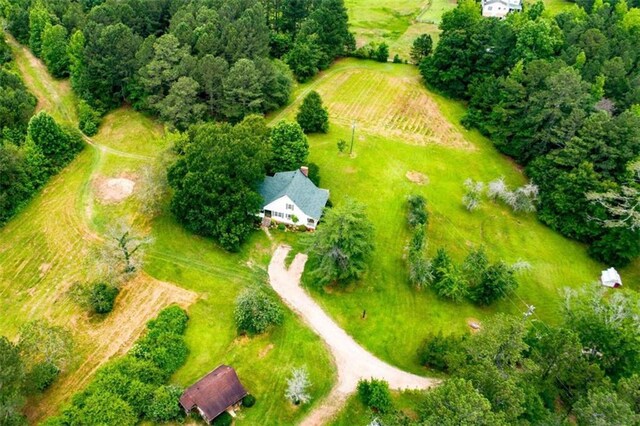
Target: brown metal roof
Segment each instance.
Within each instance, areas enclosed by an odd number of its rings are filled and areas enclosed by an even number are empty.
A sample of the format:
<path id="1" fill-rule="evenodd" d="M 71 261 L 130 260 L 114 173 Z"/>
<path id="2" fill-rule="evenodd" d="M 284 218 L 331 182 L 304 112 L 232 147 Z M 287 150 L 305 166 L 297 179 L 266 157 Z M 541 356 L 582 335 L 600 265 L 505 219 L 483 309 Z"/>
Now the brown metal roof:
<path id="1" fill-rule="evenodd" d="M 181 406 L 188 412 L 198 407 L 201 411 L 205 420 L 210 422 L 222 413 L 229 407 L 237 403 L 248 393 L 242 385 L 234 369 L 225 365 L 221 365 L 194 384 L 185 390 L 180 399 Z"/>

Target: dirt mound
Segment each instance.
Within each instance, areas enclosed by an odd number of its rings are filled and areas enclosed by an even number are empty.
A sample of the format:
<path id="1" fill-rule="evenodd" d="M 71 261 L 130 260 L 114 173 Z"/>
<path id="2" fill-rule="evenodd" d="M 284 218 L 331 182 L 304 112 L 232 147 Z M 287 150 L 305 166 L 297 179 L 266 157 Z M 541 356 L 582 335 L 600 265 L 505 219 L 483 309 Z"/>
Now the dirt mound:
<path id="1" fill-rule="evenodd" d="M 408 171 L 405 176 L 410 181 L 418 185 L 425 185 L 429 183 L 429 179 L 428 176 L 416 171 Z"/>
<path id="2" fill-rule="evenodd" d="M 102 179 L 97 179 L 95 183 L 96 191 L 98 197 L 100 201 L 107 204 L 111 204 L 120 202 L 131 196 L 134 190 L 135 184 L 133 180 L 123 177 L 118 178 Z"/>

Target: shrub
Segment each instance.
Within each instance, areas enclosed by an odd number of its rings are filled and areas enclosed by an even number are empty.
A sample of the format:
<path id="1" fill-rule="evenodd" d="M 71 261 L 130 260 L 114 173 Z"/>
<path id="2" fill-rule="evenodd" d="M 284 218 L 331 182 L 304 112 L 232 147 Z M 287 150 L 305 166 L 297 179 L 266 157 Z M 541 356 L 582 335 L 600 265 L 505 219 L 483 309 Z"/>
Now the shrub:
<path id="1" fill-rule="evenodd" d="M 403 63 L 402 59 L 400 58 L 398 54 L 395 54 L 393 58 L 393 63 Z"/>
<path id="2" fill-rule="evenodd" d="M 462 200 L 465 207 L 470 212 L 480 208 L 481 198 L 484 191 L 484 182 L 476 182 L 469 178 L 465 180 L 464 185 L 466 191 L 464 196 Z"/>
<path id="3" fill-rule="evenodd" d="M 242 405 L 249 408 L 254 406 L 256 402 L 256 398 L 253 395 L 249 394 L 250 395 L 246 395 L 242 400 Z"/>
<path id="4" fill-rule="evenodd" d="M 158 330 L 169 333 L 177 334 L 181 335 L 185 332 L 188 320 L 188 316 L 185 311 L 185 310 L 176 305 L 174 305 L 165 309 L 158 314 L 157 318 L 150 321 L 147 325 L 148 330 Z"/>
<path id="5" fill-rule="evenodd" d="M 213 420 L 212 425 L 217 426 L 229 426 L 232 424 L 233 420 L 232 416 L 227 412 L 225 411 Z"/>
<path id="6" fill-rule="evenodd" d="M 29 373 L 26 381 L 32 390 L 41 392 L 47 389 L 55 380 L 60 373 L 60 369 L 53 363 L 44 361 L 35 365 Z"/>
<path id="7" fill-rule="evenodd" d="M 149 360 L 157 366 L 168 375 L 172 374 L 185 363 L 189 352 L 188 348 L 181 335 L 164 332 L 158 330 L 153 330 L 137 342 L 135 346 L 132 348 L 131 352 L 136 358 Z"/>
<path id="8" fill-rule="evenodd" d="M 471 296 L 473 301 L 480 305 L 489 305 L 495 301 L 505 297 L 508 294 L 512 292 L 518 287 L 518 283 L 515 277 L 514 270 L 510 267 L 501 261 L 494 264 L 490 265 L 482 272 L 481 279 L 478 285 L 472 288 L 472 292 Z"/>
<path id="9" fill-rule="evenodd" d="M 440 332 L 437 334 L 432 334 L 426 338 L 418 350 L 418 356 L 420 364 L 441 371 L 447 371 L 451 366 L 451 361 L 455 358 L 454 354 L 460 352 L 462 349 L 463 338 L 453 335 L 444 335 Z"/>
<path id="10" fill-rule="evenodd" d="M 91 285 L 89 291 L 88 298 L 88 302 L 91 310 L 96 313 L 103 314 L 109 313 L 113 308 L 117 296 L 119 292 L 118 288 L 110 284 L 99 282 Z"/>
<path id="11" fill-rule="evenodd" d="M 461 301 L 467 294 L 467 282 L 456 266 L 451 260 L 446 250 L 440 247 L 432 261 L 433 287 L 438 296 L 455 301 Z"/>
<path id="12" fill-rule="evenodd" d="M 392 410 L 393 406 L 388 384 L 385 380 L 372 379 L 370 380 L 360 380 L 357 387 L 358 394 L 365 405 L 382 413 L 388 412 Z"/>
<path id="13" fill-rule="evenodd" d="M 345 151 L 347 147 L 347 143 L 344 139 L 340 139 L 337 143 L 337 147 L 340 153 L 346 152 Z"/>
<path id="14" fill-rule="evenodd" d="M 159 387 L 154 391 L 150 402 L 145 411 L 146 417 L 155 422 L 166 422 L 178 419 L 181 417 L 183 412 L 179 404 L 179 399 L 183 391 L 178 387 L 169 385 Z"/>
<path id="15" fill-rule="evenodd" d="M 79 128 L 84 134 L 88 136 L 92 136 L 96 134 L 98 130 L 100 123 L 101 116 L 99 112 L 94 110 L 86 101 L 82 100 L 78 102 L 77 108 L 79 124 Z"/>
<path id="16" fill-rule="evenodd" d="M 423 257 L 422 252 L 409 256 L 409 282 L 415 287 L 419 289 L 425 288 L 433 282 L 433 274 L 431 261 Z"/>
<path id="17" fill-rule="evenodd" d="M 284 396 L 296 405 L 303 404 L 309 402 L 311 398 L 309 394 L 308 389 L 311 385 L 306 367 L 292 369 L 292 376 L 287 381 L 287 388 Z"/>
<path id="18" fill-rule="evenodd" d="M 411 227 L 415 227 L 419 225 L 427 225 L 429 217 L 428 212 L 426 209 L 427 205 L 427 201 L 423 196 L 414 194 L 409 196 L 407 200 L 408 205 L 407 220 Z"/>
<path id="19" fill-rule="evenodd" d="M 237 327 L 240 332 L 247 332 L 251 334 L 260 334 L 264 332 L 271 326 L 281 324 L 283 320 L 282 308 L 269 296 L 263 291 L 256 288 L 251 288 L 243 291 L 236 300 L 236 305 L 234 314 Z"/>
<path id="20" fill-rule="evenodd" d="M 277 227 L 278 230 L 282 231 L 286 230 L 286 225 L 282 223 L 279 223 Z"/>

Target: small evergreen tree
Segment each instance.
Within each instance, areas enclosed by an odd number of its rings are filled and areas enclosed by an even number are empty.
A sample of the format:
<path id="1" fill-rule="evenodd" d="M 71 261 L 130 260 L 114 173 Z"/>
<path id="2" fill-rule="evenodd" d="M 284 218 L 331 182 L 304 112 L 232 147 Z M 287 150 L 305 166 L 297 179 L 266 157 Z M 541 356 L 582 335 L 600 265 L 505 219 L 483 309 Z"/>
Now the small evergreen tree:
<path id="1" fill-rule="evenodd" d="M 379 62 L 386 62 L 388 61 L 389 53 L 389 49 L 387 44 L 383 42 L 384 43 L 379 44 L 376 50 L 374 55 L 374 59 Z"/>
<path id="2" fill-rule="evenodd" d="M 309 402 L 311 398 L 308 392 L 308 389 L 311 385 L 308 375 L 308 370 L 304 367 L 292 370 L 292 376 L 287 381 L 287 389 L 285 393 L 286 398 L 296 405 L 303 404 Z"/>
<path id="3" fill-rule="evenodd" d="M 374 409 L 382 413 L 390 412 L 393 408 L 393 405 L 388 383 L 385 380 L 371 379 L 369 380 L 360 380 L 357 387 L 358 393 L 364 405 Z"/>
<path id="4" fill-rule="evenodd" d="M 364 273 L 369 258 L 374 248 L 373 235 L 373 227 L 364 212 L 364 206 L 353 201 L 349 201 L 340 207 L 329 210 L 325 217 L 324 224 L 316 231 L 311 249 L 315 267 L 313 274 L 319 283 L 324 285 L 334 282 L 346 283 L 359 278 Z"/>
<path id="5" fill-rule="evenodd" d="M 327 109 L 323 106 L 321 96 L 315 91 L 311 91 L 304 99 L 302 104 L 296 117 L 297 121 L 305 133 L 314 133 L 318 132 L 325 133 L 328 131 L 329 123 L 329 117 Z"/>
<path id="6" fill-rule="evenodd" d="M 429 34 L 422 34 L 415 39 L 412 46 L 410 54 L 411 58 L 415 64 L 419 64 L 422 60 L 431 54 L 433 46 L 433 40 Z"/>

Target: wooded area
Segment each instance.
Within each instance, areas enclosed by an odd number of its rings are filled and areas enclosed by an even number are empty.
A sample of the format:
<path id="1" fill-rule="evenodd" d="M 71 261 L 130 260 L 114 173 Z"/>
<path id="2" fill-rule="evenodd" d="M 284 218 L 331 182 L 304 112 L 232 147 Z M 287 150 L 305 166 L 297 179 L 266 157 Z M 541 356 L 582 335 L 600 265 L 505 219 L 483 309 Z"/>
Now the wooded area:
<path id="1" fill-rule="evenodd" d="M 539 219 L 566 236 L 589 243 L 591 256 L 614 265 L 624 265 L 640 254 L 640 231 L 630 223 L 613 223 L 615 212 L 587 198 L 588 193 L 621 192 L 624 187 L 638 188 L 637 176 L 629 169 L 640 153 L 640 15 L 637 8 L 630 10 L 624 1 L 606 5 L 600 1 L 585 5 L 589 9 L 573 9 L 551 18 L 544 14 L 544 6 L 540 1 L 522 13 L 509 15 L 505 20 L 483 19 L 477 4 L 468 0 L 443 16 L 441 38 L 433 55 L 423 60 L 419 66 L 427 83 L 451 96 L 469 100 L 469 109 L 463 122 L 489 136 L 497 148 L 526 167 L 526 173 L 540 187 Z"/>

